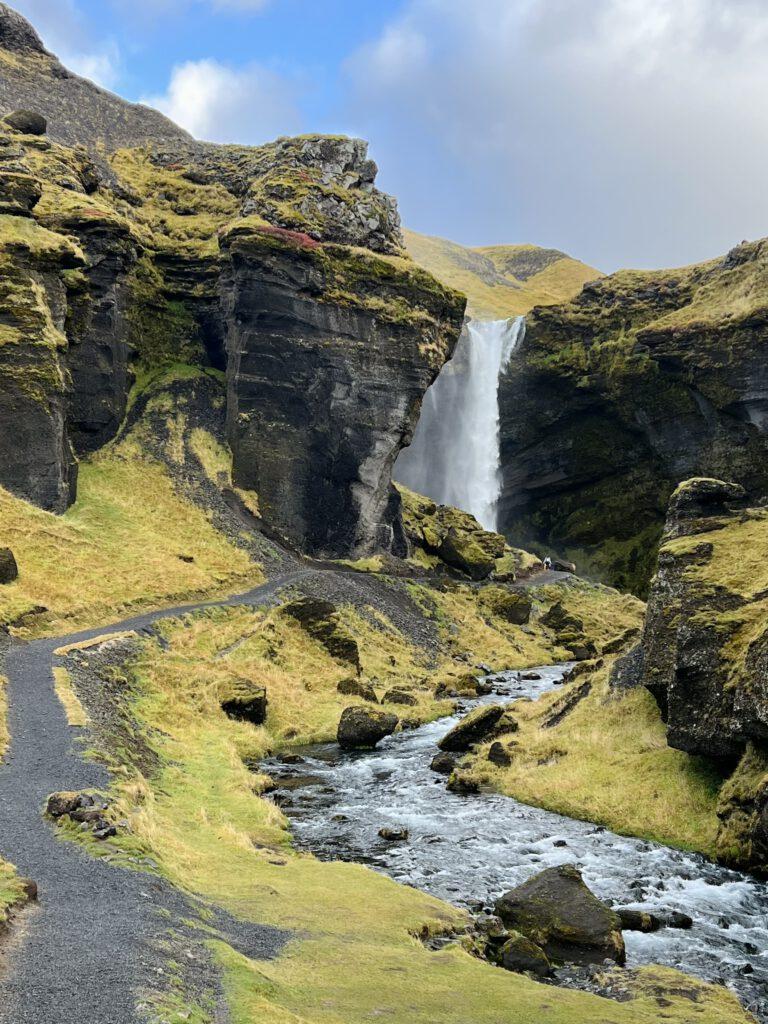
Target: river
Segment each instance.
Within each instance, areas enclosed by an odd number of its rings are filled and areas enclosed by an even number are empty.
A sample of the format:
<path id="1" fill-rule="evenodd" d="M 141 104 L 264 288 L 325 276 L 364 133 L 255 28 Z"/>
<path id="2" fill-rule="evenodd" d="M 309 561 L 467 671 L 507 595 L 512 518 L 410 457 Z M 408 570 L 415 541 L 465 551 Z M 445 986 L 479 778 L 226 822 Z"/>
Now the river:
<path id="1" fill-rule="evenodd" d="M 614 904 L 659 913 L 678 910 L 694 918 L 691 930 L 664 928 L 650 934 L 625 931 L 628 966 L 650 963 L 669 965 L 706 980 L 727 984 L 762 1022 L 768 1022 L 768 886 L 763 882 L 708 862 L 705 858 L 640 839 L 619 836 L 594 824 L 570 819 L 491 792 L 465 797 L 446 791 L 445 779 L 429 768 L 440 738 L 462 717 L 458 715 L 388 737 L 374 752 L 343 754 L 334 743 L 305 749 L 300 763 L 286 764 L 277 759 L 264 766 L 278 782 L 277 798 L 290 820 L 296 846 L 326 860 L 336 859 L 359 862 L 456 905 L 476 909 L 490 906 L 499 894 L 549 866 L 571 862 L 581 868 L 586 882 L 599 897 Z M 482 702 L 504 702 L 526 697 L 535 698 L 560 682 L 565 666 L 539 668 L 540 680 L 521 680 L 515 672 L 492 678 L 502 680 L 499 694 L 462 704 L 462 713 Z M 407 842 L 382 841 L 377 832 L 382 828 L 408 828 Z"/>

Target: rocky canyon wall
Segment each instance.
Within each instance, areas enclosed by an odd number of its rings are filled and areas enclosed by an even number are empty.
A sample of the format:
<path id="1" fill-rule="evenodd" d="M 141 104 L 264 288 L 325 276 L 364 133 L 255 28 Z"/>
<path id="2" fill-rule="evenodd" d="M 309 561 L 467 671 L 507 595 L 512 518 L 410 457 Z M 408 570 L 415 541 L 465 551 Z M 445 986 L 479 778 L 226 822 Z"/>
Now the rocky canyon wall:
<path id="1" fill-rule="evenodd" d="M 711 475 L 737 481 L 756 494 L 768 493 L 768 371 L 764 357 L 768 340 L 768 241 L 741 244 L 724 258 L 672 272 L 622 272 L 590 284 L 571 303 L 536 310 L 529 316 L 525 339 L 511 361 L 500 388 L 503 482 L 500 527 L 518 543 L 553 548 L 608 582 L 644 594 L 651 575 L 668 499 L 679 482 L 695 475 Z"/>
<path id="2" fill-rule="evenodd" d="M 11 70 L 0 77 L 0 258 L 6 271 L 0 302 L 0 485 L 51 511 L 63 511 L 76 494 L 76 457 L 95 451 L 118 433 L 135 376 L 179 362 L 226 372 L 234 481 L 258 492 L 265 524 L 305 551 L 334 556 L 406 551 L 397 493 L 391 485 L 391 469 L 400 448 L 410 440 L 423 394 L 453 350 L 463 319 L 464 299 L 418 268 L 404 251 L 395 201 L 375 188 L 376 167 L 360 139 L 309 136 L 252 148 L 198 144 L 157 114 L 132 106 L 71 75 L 43 48 L 32 29 L 15 13 L 0 3 L 0 52 Z"/>

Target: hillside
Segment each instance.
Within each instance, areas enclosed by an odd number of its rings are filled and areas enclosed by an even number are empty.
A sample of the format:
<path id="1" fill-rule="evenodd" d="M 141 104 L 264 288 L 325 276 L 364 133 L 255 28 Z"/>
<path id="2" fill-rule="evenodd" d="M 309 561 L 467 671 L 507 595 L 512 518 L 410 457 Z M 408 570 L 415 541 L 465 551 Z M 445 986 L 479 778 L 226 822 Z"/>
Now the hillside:
<path id="1" fill-rule="evenodd" d="M 559 303 L 574 297 L 584 284 L 602 276 L 600 272 L 557 250 L 528 245 L 495 246 L 471 248 L 443 239 L 405 230 L 404 236 L 407 249 L 414 260 L 444 283 L 468 295 L 468 314 L 481 319 L 500 319 L 526 314 L 535 306 Z"/>

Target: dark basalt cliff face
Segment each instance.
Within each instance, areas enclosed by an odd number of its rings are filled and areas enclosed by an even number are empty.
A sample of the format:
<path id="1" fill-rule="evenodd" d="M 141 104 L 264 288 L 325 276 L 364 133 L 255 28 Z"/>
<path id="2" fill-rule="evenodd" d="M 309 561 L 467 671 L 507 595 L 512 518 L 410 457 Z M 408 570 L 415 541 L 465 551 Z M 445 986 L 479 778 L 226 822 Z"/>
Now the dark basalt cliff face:
<path id="1" fill-rule="evenodd" d="M 669 272 L 622 272 L 586 286 L 576 299 L 563 306 L 536 309 L 529 318 L 525 339 L 513 358 L 500 390 L 504 487 L 500 520 L 505 533 L 519 543 L 556 549 L 614 585 L 643 594 L 651 574 L 668 499 L 678 482 L 696 475 L 721 476 L 739 482 L 756 494 L 768 492 L 768 370 L 764 356 L 768 333 L 768 241 L 740 245 L 721 260 Z"/>
<path id="2" fill-rule="evenodd" d="M 332 555 L 347 552 L 363 555 L 379 549 L 405 556 L 407 549 L 398 512 L 400 500 L 390 481 L 393 463 L 401 448 L 410 441 L 423 394 L 436 375 L 445 350 L 442 325 L 457 315 L 456 305 L 422 272 L 395 268 L 356 253 L 322 250 L 304 238 L 287 252 L 284 243 L 261 231 L 244 232 L 236 228 L 222 241 L 229 265 L 222 279 L 228 353 L 228 419 L 235 482 L 258 493 L 264 515 L 279 531 L 311 552 Z M 416 302 L 419 308 L 418 324 L 408 308 Z"/>
<path id="3" fill-rule="evenodd" d="M 226 371 L 228 386 L 227 414 L 235 483 L 258 492 L 265 524 L 308 552 L 334 556 L 406 551 L 398 494 L 391 485 L 391 468 L 401 447 L 409 442 L 423 394 L 453 350 L 463 320 L 464 298 L 436 282 L 404 253 L 395 201 L 375 188 L 376 167 L 360 139 L 307 136 L 253 148 L 199 144 L 152 112 L 132 107 L 63 71 L 24 20 L 0 3 L 0 114 L 26 105 L 48 117 L 47 136 L 28 118 L 0 120 L 0 259 L 4 272 L 0 300 L 0 485 L 44 508 L 62 512 L 75 496 L 76 460 L 114 438 L 125 415 L 132 381 L 177 362 Z"/>
<path id="4" fill-rule="evenodd" d="M 718 851 L 723 860 L 738 865 L 768 871 L 768 595 L 768 508 L 753 506 L 740 485 L 705 478 L 687 481 L 674 492 L 662 538 L 657 573 L 653 579 L 639 653 L 631 655 L 633 682 L 645 685 L 657 700 L 665 720 L 669 745 L 715 762 L 730 775 L 720 794 Z"/>

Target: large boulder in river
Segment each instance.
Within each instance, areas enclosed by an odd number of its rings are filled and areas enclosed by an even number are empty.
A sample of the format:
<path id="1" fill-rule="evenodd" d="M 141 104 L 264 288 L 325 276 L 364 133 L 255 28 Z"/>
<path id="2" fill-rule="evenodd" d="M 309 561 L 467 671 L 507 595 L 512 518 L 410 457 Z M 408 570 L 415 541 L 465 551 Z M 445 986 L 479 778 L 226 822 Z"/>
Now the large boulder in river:
<path id="1" fill-rule="evenodd" d="M 486 705 L 475 709 L 467 715 L 442 738 L 438 744 L 441 750 L 453 752 L 466 752 L 475 744 L 481 742 L 493 733 L 505 712 L 505 707 L 498 705 Z"/>
<path id="2" fill-rule="evenodd" d="M 622 965 L 626 959 L 620 917 L 597 898 L 585 884 L 579 871 L 571 865 L 561 865 L 543 871 L 516 888 L 504 894 L 497 900 L 495 910 L 506 926 L 520 932 L 543 949 L 550 959 L 586 964 L 599 963 L 609 958 Z"/>
<path id="3" fill-rule="evenodd" d="M 340 746 L 346 750 L 374 748 L 380 740 L 393 733 L 398 725 L 398 717 L 377 708 L 358 706 L 351 706 L 343 710 L 337 732 L 337 739 Z"/>

